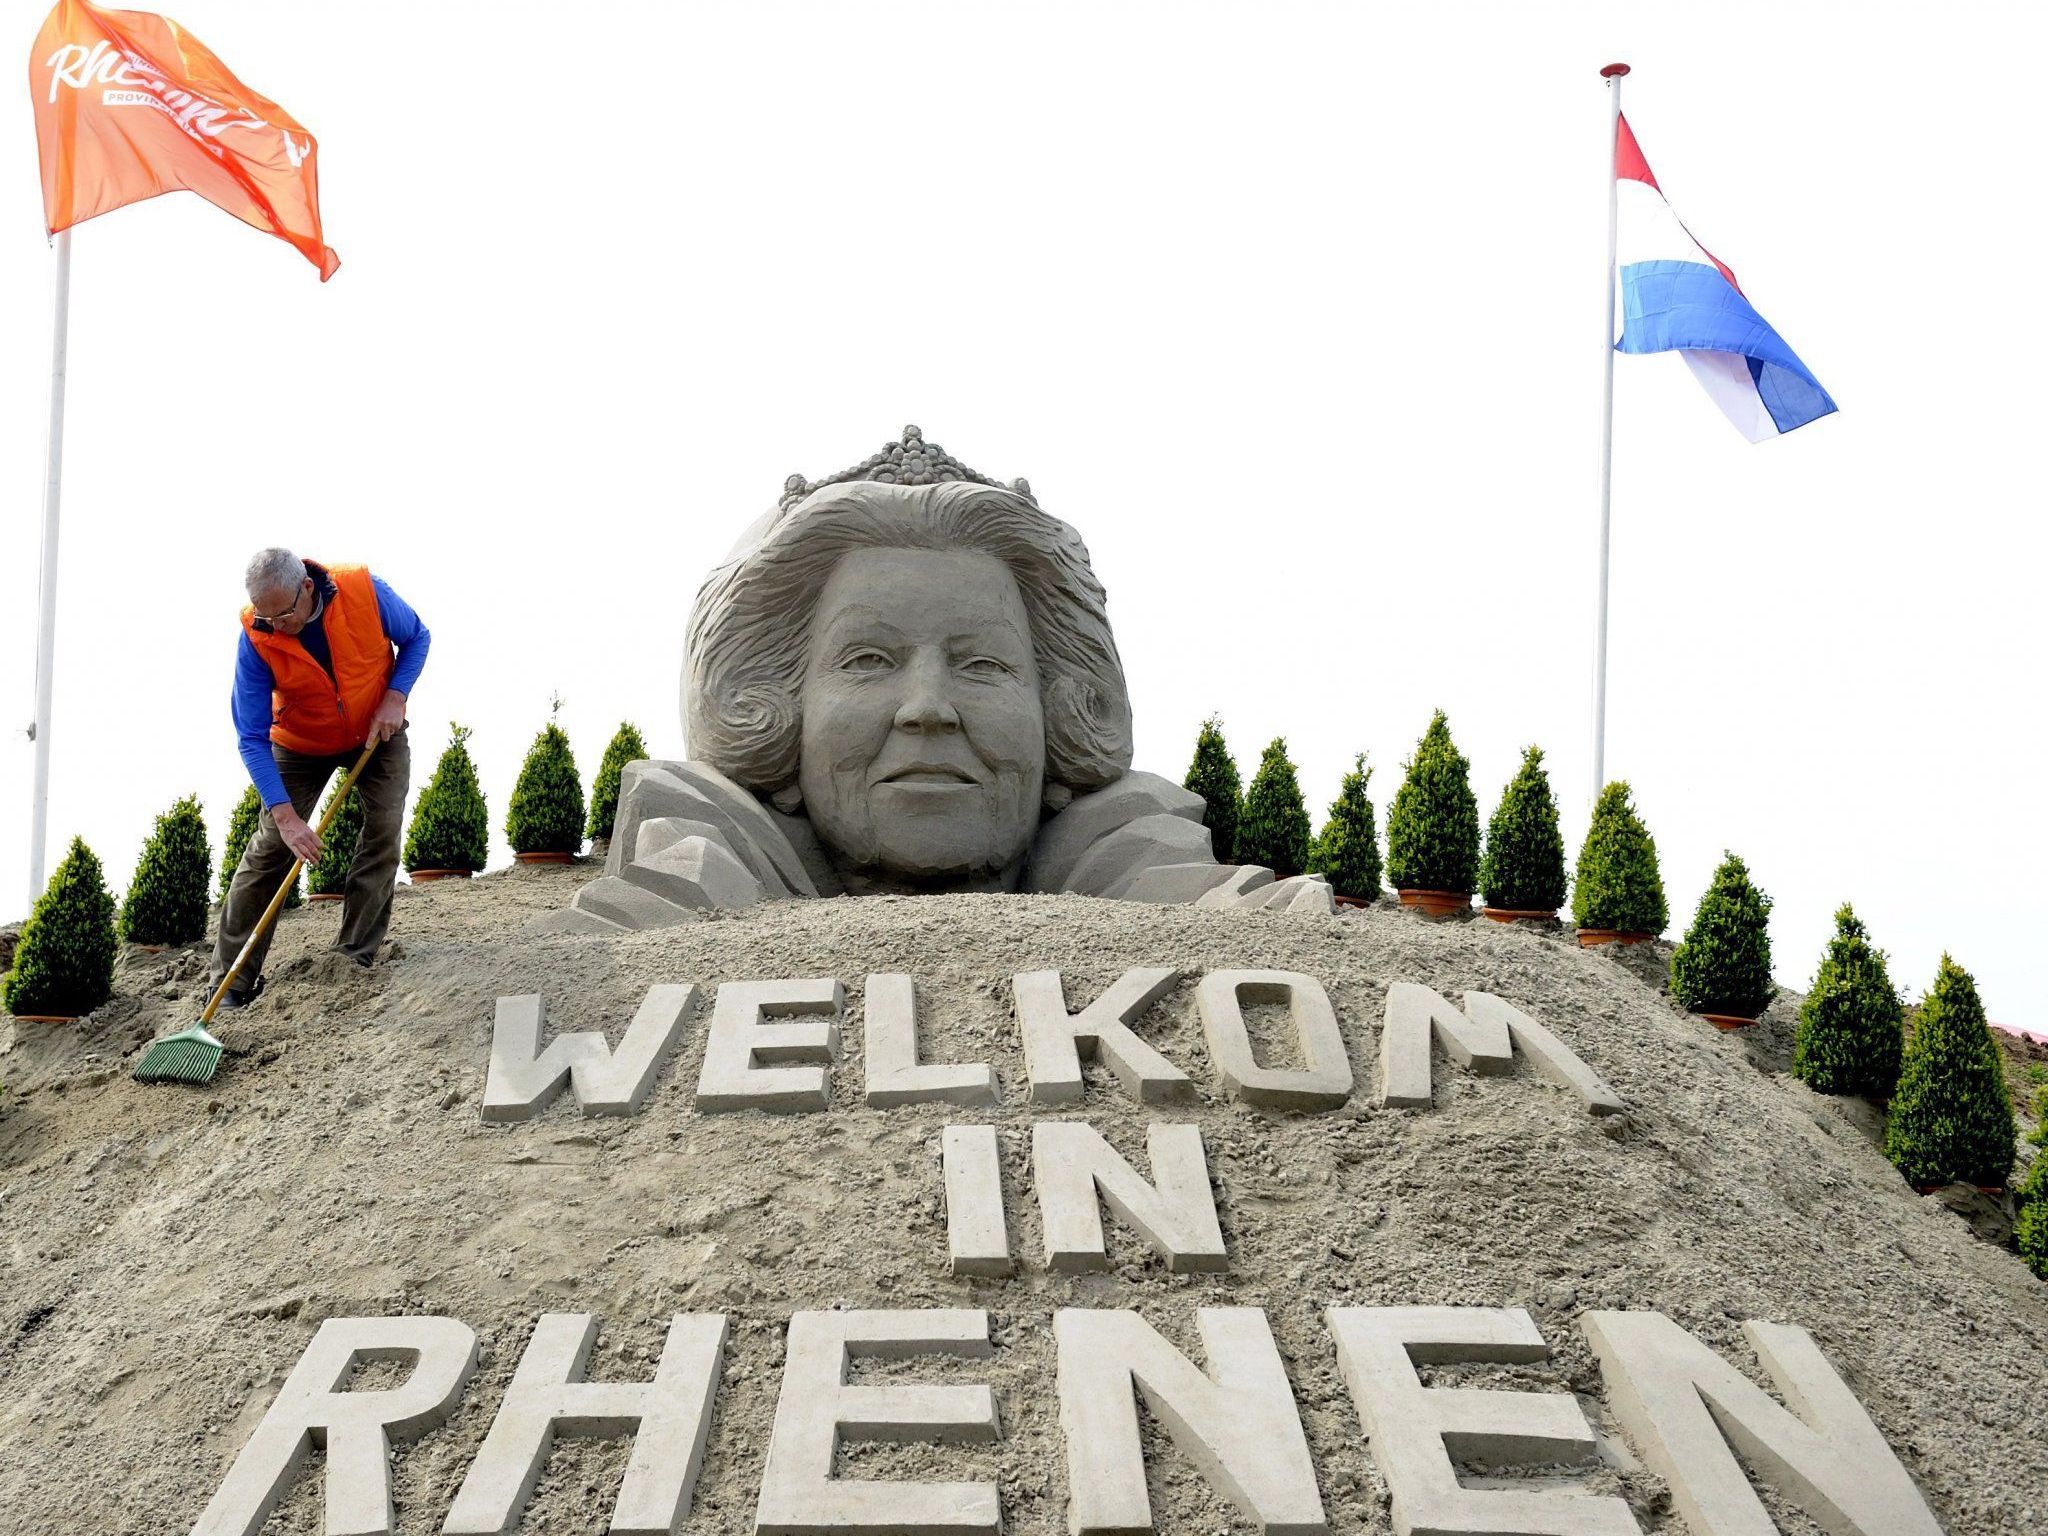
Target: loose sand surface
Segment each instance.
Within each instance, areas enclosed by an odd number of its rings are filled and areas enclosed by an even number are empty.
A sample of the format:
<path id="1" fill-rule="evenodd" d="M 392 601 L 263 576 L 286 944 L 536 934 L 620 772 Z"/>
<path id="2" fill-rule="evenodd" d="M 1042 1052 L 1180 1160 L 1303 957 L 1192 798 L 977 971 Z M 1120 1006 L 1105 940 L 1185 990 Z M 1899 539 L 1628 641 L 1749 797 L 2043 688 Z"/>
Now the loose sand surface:
<path id="1" fill-rule="evenodd" d="M 594 864 L 402 891 L 388 962 L 365 972 L 324 951 L 339 920 L 332 908 L 287 914 L 264 998 L 236 1021 L 253 1045 L 205 1089 L 136 1086 L 126 1075 L 141 1044 L 195 1017 L 204 998 L 202 953 L 124 954 L 116 999 L 78 1027 L 0 1026 L 0 1532 L 166 1532 L 188 1530 L 323 1317 L 448 1313 L 478 1330 L 482 1362 L 451 1422 L 395 1453 L 399 1529 L 436 1532 L 541 1311 L 594 1311 L 602 1322 L 592 1377 L 645 1378 L 672 1313 L 727 1311 L 733 1327 L 690 1532 L 749 1532 L 792 1309 L 985 1306 L 999 1347 L 992 1361 L 912 1360 L 883 1370 L 995 1385 L 1005 1434 L 993 1447 L 853 1446 L 842 1461 L 856 1475 L 998 1480 L 1009 1531 L 1062 1531 L 1065 1487 L 1049 1319 L 1057 1306 L 1133 1307 L 1191 1353 L 1198 1304 L 1265 1307 L 1287 1362 L 1334 1530 L 1388 1532 L 1387 1495 L 1335 1366 L 1325 1305 L 1470 1304 L 1528 1307 L 1555 1353 L 1546 1364 L 1440 1372 L 1436 1379 L 1577 1393 L 1609 1441 L 1604 1465 L 1574 1482 L 1628 1496 L 1646 1532 L 1682 1532 L 1660 1479 L 1638 1467 L 1602 1406 L 1598 1371 L 1575 1319 L 1592 1308 L 1658 1308 L 1756 1375 L 1738 1323 L 1756 1317 L 1805 1325 L 1870 1412 L 1952 1536 L 2015 1536 L 2048 1528 L 2048 1286 L 1900 1180 L 1875 1149 L 1869 1106 L 1818 1097 L 1784 1074 L 1791 999 L 1750 1038 L 1724 1037 L 1658 995 L 1656 955 L 1580 951 L 1565 933 L 1425 922 L 1390 905 L 1316 918 L 1039 897 L 886 898 L 781 904 L 665 931 L 605 938 L 519 938 L 526 916 L 561 905 Z M 542 993 L 551 1028 L 621 1030 L 651 983 L 834 975 L 848 988 L 846 1047 L 828 1113 L 704 1115 L 695 1108 L 702 1011 L 638 1117 L 585 1120 L 567 1095 L 528 1124 L 484 1125 L 479 1115 L 495 996 Z M 1147 1119 L 1200 1125 L 1231 1258 L 1227 1273 L 1177 1277 L 1112 1218 L 1110 1273 L 1042 1273 L 1027 1127 L 1052 1116 L 1087 1119 L 1142 1171 Z M 1338 1011 L 1357 1079 L 1348 1107 L 1322 1116 L 1249 1111 L 1219 1093 L 1194 1009 L 1192 976 L 1224 966 L 1294 969 L 1321 979 Z M 1391 980 L 1498 993 L 1548 1025 L 1622 1094 L 1632 1112 L 1604 1122 L 1527 1069 L 1481 1079 L 1438 1056 L 1435 1109 L 1386 1112 L 1370 1104 L 1384 991 Z M 1083 1104 L 1038 1112 L 1027 1104 L 1008 978 L 1056 967 L 1076 1008 L 1133 965 L 1176 965 L 1191 975 L 1137 1026 L 1198 1083 L 1193 1103 L 1142 1109 L 1094 1067 Z M 916 977 L 925 1058 L 993 1063 L 1003 1101 L 989 1110 L 861 1106 L 862 979 L 884 970 Z M 948 1120 L 998 1125 L 1017 1276 L 972 1282 L 948 1276 L 938 1142 Z M 546 1533 L 602 1532 L 625 1461 L 625 1443 L 561 1440 L 523 1527 Z M 1249 1528 L 1148 1420 L 1148 1469 L 1158 1530 L 1214 1532 Z M 272 1533 L 320 1530 L 318 1466 L 271 1518 Z M 1286 1037 L 1260 1009 L 1252 1024 L 1269 1063 L 1289 1060 Z"/>

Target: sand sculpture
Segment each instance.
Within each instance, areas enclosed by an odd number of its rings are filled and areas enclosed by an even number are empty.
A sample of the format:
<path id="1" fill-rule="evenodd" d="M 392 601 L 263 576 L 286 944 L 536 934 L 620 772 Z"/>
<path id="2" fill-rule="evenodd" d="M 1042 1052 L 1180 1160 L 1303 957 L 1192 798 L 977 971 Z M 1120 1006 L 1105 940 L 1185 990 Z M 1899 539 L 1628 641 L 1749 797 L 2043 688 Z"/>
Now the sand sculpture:
<path id="1" fill-rule="evenodd" d="M 768 899 L 898 892 L 1020 891 L 1328 913 L 1333 901 L 1325 880 L 1215 862 L 1198 796 L 1158 776 L 1131 770 L 1131 710 L 1103 593 L 1077 531 L 1041 509 L 1025 480 L 1000 485 L 953 459 L 912 426 L 878 455 L 821 483 L 791 476 L 775 509 L 751 526 L 697 594 L 681 685 L 689 761 L 643 761 L 626 767 L 605 875 L 535 927 L 579 932 L 655 928 Z"/>

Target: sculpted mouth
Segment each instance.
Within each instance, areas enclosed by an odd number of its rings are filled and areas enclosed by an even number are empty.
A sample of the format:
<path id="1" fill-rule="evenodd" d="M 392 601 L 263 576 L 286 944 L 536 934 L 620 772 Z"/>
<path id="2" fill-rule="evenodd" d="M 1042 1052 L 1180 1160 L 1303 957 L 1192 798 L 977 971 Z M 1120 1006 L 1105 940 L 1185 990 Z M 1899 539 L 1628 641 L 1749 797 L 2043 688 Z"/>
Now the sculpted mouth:
<path id="1" fill-rule="evenodd" d="M 941 765 L 916 764 L 885 777 L 880 783 L 898 785 L 972 785 L 977 782 L 971 775 L 957 768 Z"/>

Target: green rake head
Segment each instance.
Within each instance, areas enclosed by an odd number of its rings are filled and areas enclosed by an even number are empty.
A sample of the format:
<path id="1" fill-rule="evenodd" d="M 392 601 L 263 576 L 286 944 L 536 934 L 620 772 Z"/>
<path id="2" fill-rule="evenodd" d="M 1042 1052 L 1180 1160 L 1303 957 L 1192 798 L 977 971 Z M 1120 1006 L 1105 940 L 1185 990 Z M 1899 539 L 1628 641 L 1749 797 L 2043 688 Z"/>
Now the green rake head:
<path id="1" fill-rule="evenodd" d="M 139 1082 L 183 1082 L 198 1085 L 209 1083 L 217 1073 L 224 1050 L 222 1042 L 210 1033 L 203 1023 L 152 1043 L 134 1068 L 132 1077 Z"/>

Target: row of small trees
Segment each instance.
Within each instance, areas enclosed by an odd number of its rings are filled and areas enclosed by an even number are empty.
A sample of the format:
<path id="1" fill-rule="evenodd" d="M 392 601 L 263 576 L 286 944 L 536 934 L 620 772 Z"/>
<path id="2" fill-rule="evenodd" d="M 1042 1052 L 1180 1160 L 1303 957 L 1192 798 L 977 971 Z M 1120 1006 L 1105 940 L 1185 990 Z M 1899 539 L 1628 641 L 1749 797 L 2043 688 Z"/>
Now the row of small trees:
<path id="1" fill-rule="evenodd" d="M 114 963 L 120 940 L 153 947 L 195 942 L 205 935 L 210 892 L 223 900 L 261 816 L 261 800 L 251 784 L 231 811 L 217 884 L 213 885 L 209 838 L 197 797 L 183 796 L 157 818 L 119 907 L 110 895 L 101 862 L 83 840 L 75 837 L 25 924 L 2 990 L 7 1011 L 18 1015 L 70 1017 L 89 1012 L 111 996 Z M 635 726 L 623 722 L 607 746 L 587 807 L 568 737 L 551 718 L 526 754 L 508 809 L 505 831 L 516 853 L 554 855 L 580 851 L 585 837 L 605 838 L 612 832 L 624 764 L 648 756 L 645 741 Z M 488 812 L 464 727 L 458 725 L 415 805 L 401 856 L 408 871 L 474 872 L 486 866 L 489 836 Z M 337 895 L 345 889 L 364 818 L 360 794 L 352 789 L 324 833 L 321 856 L 306 871 L 305 884 L 315 896 Z M 304 898 L 295 880 L 285 906 L 300 906 Z M 333 810 L 338 781 L 321 811 Z"/>
<path id="2" fill-rule="evenodd" d="M 1799 1014 L 1793 1071 L 1818 1091 L 1887 1101 L 1886 1154 L 1915 1186 L 2005 1183 L 2014 1161 L 2014 1127 L 2001 1058 L 1971 977 L 1947 955 L 1908 1036 L 1904 1006 L 1863 923 L 1846 904 L 1836 913 L 1836 932 Z M 1445 714 L 1438 710 L 1421 738 L 1388 811 L 1385 879 L 1403 892 L 1445 893 L 1466 904 L 1476 889 L 1496 916 L 1553 917 L 1568 894 L 1582 941 L 1597 931 L 1631 938 L 1661 933 L 1670 920 L 1654 842 L 1623 781 L 1604 787 L 1569 883 L 1558 816 L 1539 747 L 1529 747 L 1481 836 L 1467 759 L 1454 746 Z M 1345 775 L 1321 834 L 1311 840 L 1295 767 L 1281 738 L 1267 746 L 1249 788 L 1242 791 L 1218 719 L 1201 726 L 1185 786 L 1203 796 L 1215 854 L 1221 861 L 1266 864 L 1279 876 L 1318 870 L 1344 898 L 1374 900 L 1383 876 L 1363 755 Z M 1772 903 L 1732 851 L 1718 867 L 1670 964 L 1671 993 L 1684 1007 L 1727 1023 L 1756 1019 L 1775 996 L 1768 926 Z M 2021 1191 L 2027 1237 L 2048 1267 L 2048 1156 L 2043 1156 Z"/>
<path id="3" fill-rule="evenodd" d="M 1362 753 L 1345 775 L 1321 833 L 1313 838 L 1295 767 L 1282 737 L 1267 745 L 1249 787 L 1244 787 L 1216 718 L 1203 722 L 1185 785 L 1203 797 L 1215 855 L 1220 861 L 1263 864 L 1282 877 L 1312 871 L 1324 874 L 1341 897 L 1370 900 L 1380 895 L 1383 880 L 1398 889 L 1470 897 L 1476 892 L 1497 912 L 1554 915 L 1572 890 L 1574 920 L 1582 927 L 1632 933 L 1658 933 L 1669 923 L 1654 842 L 1633 808 L 1628 784 L 1616 782 L 1603 791 L 1579 857 L 1576 883 L 1568 881 L 1557 809 L 1539 747 L 1530 746 L 1482 835 L 1468 759 L 1455 747 L 1446 716 L 1438 710 L 1422 735 L 1389 807 L 1383 867 L 1369 790 L 1372 770 Z"/>

